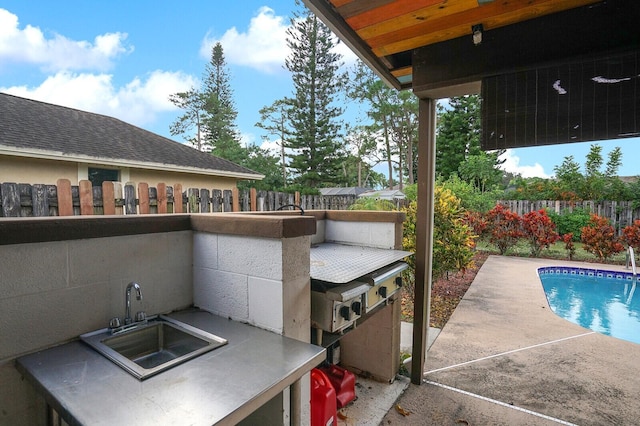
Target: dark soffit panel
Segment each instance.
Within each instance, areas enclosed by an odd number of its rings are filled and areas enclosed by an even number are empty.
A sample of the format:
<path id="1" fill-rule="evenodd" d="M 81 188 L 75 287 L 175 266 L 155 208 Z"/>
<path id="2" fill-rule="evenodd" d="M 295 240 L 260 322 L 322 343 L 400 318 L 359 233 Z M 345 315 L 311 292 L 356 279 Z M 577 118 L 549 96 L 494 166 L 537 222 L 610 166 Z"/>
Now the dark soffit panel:
<path id="1" fill-rule="evenodd" d="M 482 149 L 488 150 L 601 140 L 640 136 L 640 49 L 622 54 L 581 60 L 574 62 L 488 77 L 482 80 Z"/>

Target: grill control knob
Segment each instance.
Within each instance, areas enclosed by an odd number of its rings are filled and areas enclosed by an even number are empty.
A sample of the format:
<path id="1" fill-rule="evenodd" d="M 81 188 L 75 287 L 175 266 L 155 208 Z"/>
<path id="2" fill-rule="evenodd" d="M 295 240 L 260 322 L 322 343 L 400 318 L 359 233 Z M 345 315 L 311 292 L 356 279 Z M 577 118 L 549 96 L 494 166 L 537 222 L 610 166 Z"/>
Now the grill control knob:
<path id="1" fill-rule="evenodd" d="M 378 288 L 378 293 L 380 297 L 385 298 L 387 297 L 387 288 L 386 286 L 382 286 Z"/>
<path id="2" fill-rule="evenodd" d="M 362 306 L 361 302 L 353 302 L 351 306 L 351 308 L 356 315 L 361 315 L 362 307 Z"/>
<path id="3" fill-rule="evenodd" d="M 351 319 L 351 308 L 348 306 L 343 306 L 339 309 L 339 313 L 341 317 L 348 321 L 352 320 Z"/>

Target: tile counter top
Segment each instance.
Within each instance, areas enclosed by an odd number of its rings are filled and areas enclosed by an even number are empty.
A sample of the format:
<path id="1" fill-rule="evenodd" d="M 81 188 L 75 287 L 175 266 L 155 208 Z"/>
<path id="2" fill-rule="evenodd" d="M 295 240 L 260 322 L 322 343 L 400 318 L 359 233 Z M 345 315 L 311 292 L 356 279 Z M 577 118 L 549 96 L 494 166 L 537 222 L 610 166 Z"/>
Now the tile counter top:
<path id="1" fill-rule="evenodd" d="M 282 391 L 324 360 L 325 349 L 247 325 L 216 316 L 204 311 L 192 310 L 172 313 L 173 318 L 227 339 L 228 344 L 147 379 L 141 382 L 82 342 L 76 341 L 21 357 L 16 360 L 17 368 L 43 395 L 48 404 L 70 425 L 122 425 L 126 424 L 147 425 L 171 424 L 176 425 L 224 425 L 237 423 Z"/>

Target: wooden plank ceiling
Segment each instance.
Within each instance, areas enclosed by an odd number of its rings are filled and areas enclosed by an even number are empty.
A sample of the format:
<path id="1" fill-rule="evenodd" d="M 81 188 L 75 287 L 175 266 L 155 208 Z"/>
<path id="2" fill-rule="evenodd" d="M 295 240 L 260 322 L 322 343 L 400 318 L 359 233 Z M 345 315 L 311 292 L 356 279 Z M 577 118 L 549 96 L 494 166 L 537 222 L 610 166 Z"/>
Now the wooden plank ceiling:
<path id="1" fill-rule="evenodd" d="M 481 24 L 485 32 L 570 9 L 595 3 L 600 0 L 409 0 L 305 0 L 306 4 L 324 20 L 363 60 L 383 75 L 388 82 L 398 88 L 411 87 L 411 52 L 416 49 L 461 37 L 469 37 L 470 43 L 473 25 Z"/>

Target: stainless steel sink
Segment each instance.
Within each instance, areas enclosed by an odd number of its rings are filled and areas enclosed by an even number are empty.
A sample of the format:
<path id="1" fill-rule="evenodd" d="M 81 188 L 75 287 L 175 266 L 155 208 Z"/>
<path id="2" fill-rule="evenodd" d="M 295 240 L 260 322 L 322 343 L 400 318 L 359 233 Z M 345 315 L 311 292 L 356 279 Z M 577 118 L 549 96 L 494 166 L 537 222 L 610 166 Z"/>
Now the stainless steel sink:
<path id="1" fill-rule="evenodd" d="M 149 319 L 143 323 L 135 324 L 115 333 L 107 328 L 81 335 L 81 339 L 107 358 L 118 365 L 137 378 L 142 380 L 226 344 L 227 340 L 163 315 Z"/>

